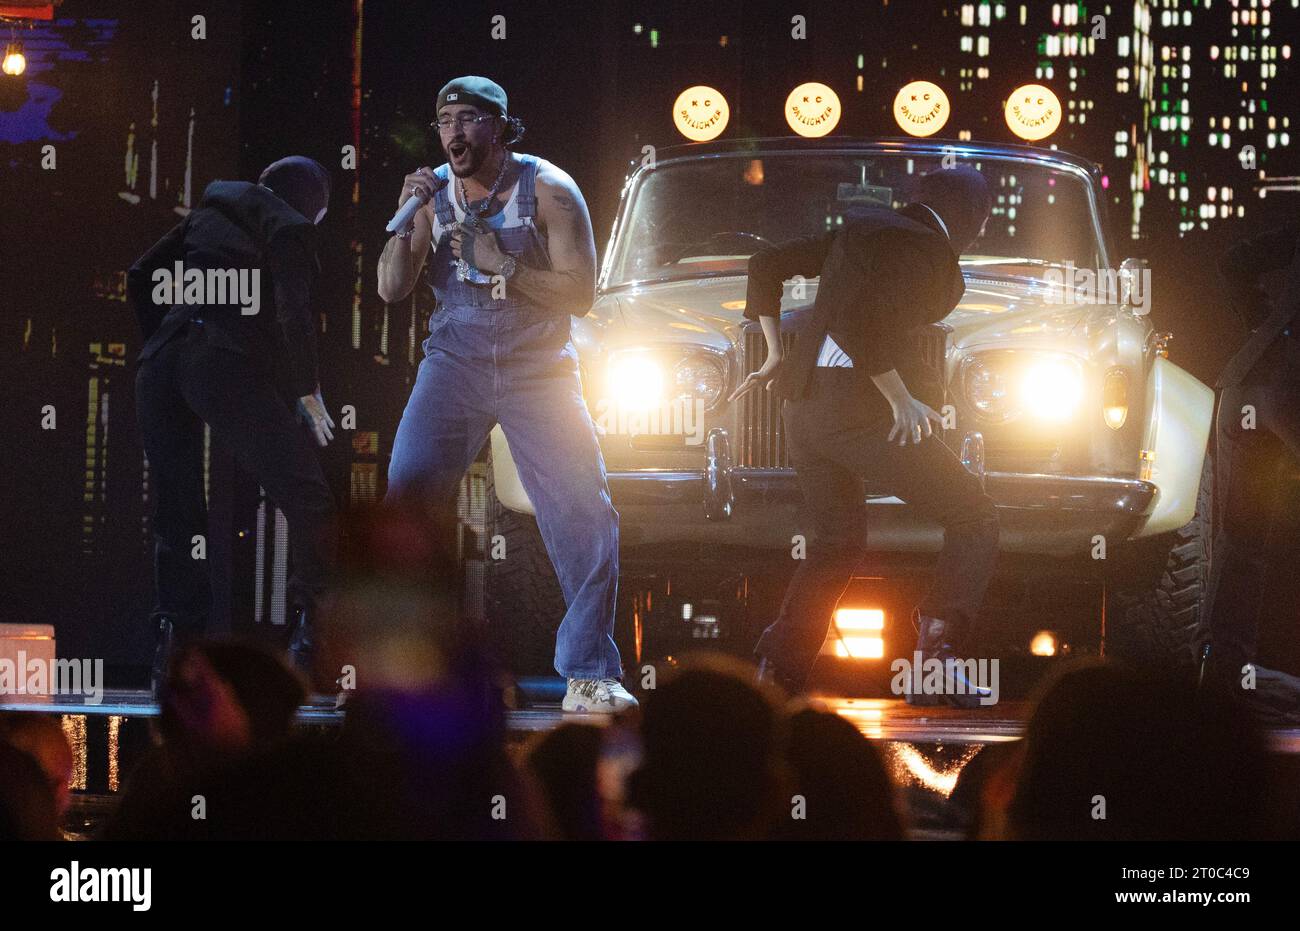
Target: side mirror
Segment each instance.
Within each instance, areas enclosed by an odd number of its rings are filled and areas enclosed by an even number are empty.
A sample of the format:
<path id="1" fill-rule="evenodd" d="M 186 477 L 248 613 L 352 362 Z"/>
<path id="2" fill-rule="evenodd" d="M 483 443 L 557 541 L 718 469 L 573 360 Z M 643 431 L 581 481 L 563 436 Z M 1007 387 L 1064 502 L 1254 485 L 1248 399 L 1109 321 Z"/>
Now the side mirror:
<path id="1" fill-rule="evenodd" d="M 1126 310 L 1137 316 L 1144 316 L 1150 313 L 1150 272 L 1147 260 L 1131 257 L 1122 260 L 1118 276 L 1120 309 Z"/>

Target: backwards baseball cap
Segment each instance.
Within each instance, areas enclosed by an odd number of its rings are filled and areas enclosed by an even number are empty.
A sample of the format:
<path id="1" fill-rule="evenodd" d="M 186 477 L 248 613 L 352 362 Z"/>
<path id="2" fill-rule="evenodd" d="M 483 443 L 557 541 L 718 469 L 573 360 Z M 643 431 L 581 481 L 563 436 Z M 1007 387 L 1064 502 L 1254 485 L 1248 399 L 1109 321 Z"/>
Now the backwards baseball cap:
<path id="1" fill-rule="evenodd" d="M 507 96 L 503 88 L 493 81 L 485 77 L 471 75 L 456 78 L 450 81 L 440 90 L 437 100 L 436 112 L 441 110 L 443 106 L 450 104 L 471 104 L 498 116 L 504 116 L 507 111 Z"/>

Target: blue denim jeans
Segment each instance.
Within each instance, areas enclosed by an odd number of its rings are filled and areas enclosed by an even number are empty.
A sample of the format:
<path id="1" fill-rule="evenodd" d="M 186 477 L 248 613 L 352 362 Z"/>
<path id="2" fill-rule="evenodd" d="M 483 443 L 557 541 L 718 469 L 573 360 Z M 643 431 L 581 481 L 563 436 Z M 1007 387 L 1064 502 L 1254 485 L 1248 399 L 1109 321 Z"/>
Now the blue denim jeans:
<path id="1" fill-rule="evenodd" d="M 582 395 L 576 350 L 570 338 L 570 317 L 528 308 L 494 310 L 452 306 L 435 312 L 416 382 L 397 431 L 389 471 L 388 501 L 421 500 L 434 503 L 450 498 L 494 425 L 501 424 L 525 490 L 536 510 L 540 532 L 562 588 L 567 608 L 557 636 L 554 669 L 562 676 L 581 678 L 622 677 L 621 662 L 613 637 L 618 577 L 618 516 L 609 495 L 604 464 L 593 424 Z"/>

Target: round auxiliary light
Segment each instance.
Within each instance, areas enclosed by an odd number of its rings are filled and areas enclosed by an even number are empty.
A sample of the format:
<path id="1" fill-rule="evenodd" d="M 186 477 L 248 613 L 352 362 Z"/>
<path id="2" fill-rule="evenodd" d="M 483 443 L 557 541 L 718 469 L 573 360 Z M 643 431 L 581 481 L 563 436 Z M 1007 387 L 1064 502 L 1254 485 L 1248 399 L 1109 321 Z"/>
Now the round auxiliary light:
<path id="1" fill-rule="evenodd" d="M 673 105 L 673 117 L 676 128 L 690 141 L 710 141 L 723 132 L 729 120 L 729 107 L 724 96 L 714 88 L 703 85 L 696 85 L 686 89 L 679 94 Z"/>
<path id="2" fill-rule="evenodd" d="M 933 82 L 918 80 L 910 83 L 901 88 L 895 98 L 893 109 L 896 121 L 901 128 L 910 135 L 923 137 L 933 135 L 945 125 L 950 115 L 950 104 L 945 92 Z"/>
<path id="3" fill-rule="evenodd" d="M 807 82 L 794 88 L 787 97 L 785 104 L 785 112 L 787 123 L 793 131 L 801 136 L 813 138 L 824 136 L 831 132 L 839 122 L 842 113 L 840 101 L 836 93 L 827 85 L 817 82 Z"/>
<path id="4" fill-rule="evenodd" d="M 1009 95 L 1004 110 L 1007 125 L 1018 137 L 1030 141 L 1041 140 L 1055 132 L 1061 122 L 1061 104 L 1054 92 L 1045 86 L 1036 84 L 1027 84 L 1019 87 Z"/>

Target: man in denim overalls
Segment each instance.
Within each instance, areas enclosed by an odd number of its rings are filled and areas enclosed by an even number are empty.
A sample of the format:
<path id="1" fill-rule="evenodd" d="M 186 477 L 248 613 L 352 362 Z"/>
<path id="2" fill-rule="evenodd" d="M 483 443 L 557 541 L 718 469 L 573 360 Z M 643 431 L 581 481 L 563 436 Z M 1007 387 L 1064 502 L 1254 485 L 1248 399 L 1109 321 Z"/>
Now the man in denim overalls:
<path id="1" fill-rule="evenodd" d="M 570 339 L 570 315 L 586 315 L 594 299 L 595 265 L 594 239 L 584 199 L 571 177 L 536 156 L 512 154 L 507 147 L 522 136 L 522 123 L 506 114 L 506 92 L 487 78 L 471 76 L 452 80 L 438 94 L 436 124 L 448 162 L 435 170 L 424 168 L 406 177 L 399 204 L 416 195 L 424 202 L 411 228 L 391 238 L 379 262 L 379 293 L 386 302 L 400 301 L 411 292 L 432 246 L 431 282 L 437 301 L 416 382 L 395 437 L 386 501 L 437 505 L 450 499 L 495 423 L 501 424 L 566 599 L 567 611 L 558 631 L 554 667 L 569 682 L 563 705 L 565 711 L 615 712 L 637 704 L 620 683 L 621 661 L 612 636 L 618 576 L 618 516 L 610 500 L 603 459 L 581 389 L 576 351 Z"/>

